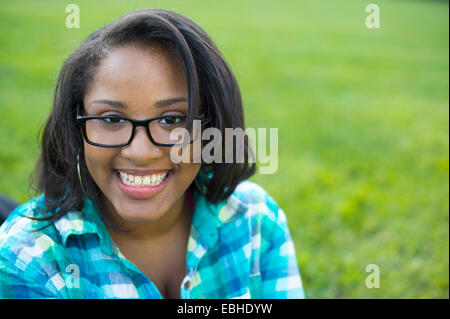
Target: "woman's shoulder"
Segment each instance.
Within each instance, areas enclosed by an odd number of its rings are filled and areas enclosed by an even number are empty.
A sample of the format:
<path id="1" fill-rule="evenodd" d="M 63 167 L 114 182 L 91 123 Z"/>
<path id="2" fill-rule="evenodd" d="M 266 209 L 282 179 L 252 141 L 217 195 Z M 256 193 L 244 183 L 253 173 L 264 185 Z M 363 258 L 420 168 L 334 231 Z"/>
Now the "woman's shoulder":
<path id="1" fill-rule="evenodd" d="M 17 236 L 17 235 L 32 231 L 37 226 L 38 222 L 32 219 L 42 217 L 39 213 L 40 209 L 39 203 L 43 200 L 43 196 L 38 196 L 25 203 L 18 206 L 10 213 L 5 221 L 0 227 L 0 247 L 2 246 L 2 242 L 6 239 L 11 236 Z"/>
<path id="2" fill-rule="evenodd" d="M 36 257 L 42 256 L 50 250 L 52 250 L 60 244 L 61 240 L 54 223 L 52 220 L 38 220 L 34 219 L 46 216 L 42 213 L 42 204 L 45 197 L 41 195 L 32 199 L 26 203 L 19 206 L 11 212 L 6 220 L 0 227 L 0 262 L 14 262 L 15 264 L 28 263 L 32 261 Z"/>
<path id="3" fill-rule="evenodd" d="M 15 208 L 9 215 L 5 222 L 0 227 L 0 250 L 4 251 L 7 250 L 14 251 L 17 253 L 20 248 L 31 247 L 35 247 L 35 242 L 39 240 L 44 235 L 48 237 L 53 233 L 51 226 L 41 230 L 38 229 L 46 224 L 41 221 L 35 220 L 32 218 L 38 218 L 43 216 L 39 212 L 40 203 L 43 198 L 44 197 L 40 196 L 32 199 L 26 203 Z"/>
<path id="4" fill-rule="evenodd" d="M 0 289 L 0 298 L 55 298 L 59 287 L 63 281 L 58 274 L 58 263 L 66 259 L 67 250 L 63 248 L 61 236 L 56 227 L 56 223 L 51 220 L 36 220 L 35 218 L 45 217 L 41 208 L 45 197 L 41 195 L 18 207 L 10 213 L 7 219 L 0 227 L 0 286 L 6 289 Z"/>
<path id="5" fill-rule="evenodd" d="M 277 203 L 274 199 L 263 187 L 256 183 L 248 180 L 246 180 L 238 184 L 233 194 L 240 201 L 245 205 L 249 206 L 253 206 L 257 205 L 262 206 L 266 206 L 272 213 L 278 213 L 279 207 Z"/>
<path id="6" fill-rule="evenodd" d="M 249 180 L 244 180 L 238 184 L 236 188 L 233 193 L 233 195 L 246 204 L 251 204 L 265 202 L 269 200 L 273 201 L 272 197 L 269 194 L 263 187 L 256 183 Z"/>

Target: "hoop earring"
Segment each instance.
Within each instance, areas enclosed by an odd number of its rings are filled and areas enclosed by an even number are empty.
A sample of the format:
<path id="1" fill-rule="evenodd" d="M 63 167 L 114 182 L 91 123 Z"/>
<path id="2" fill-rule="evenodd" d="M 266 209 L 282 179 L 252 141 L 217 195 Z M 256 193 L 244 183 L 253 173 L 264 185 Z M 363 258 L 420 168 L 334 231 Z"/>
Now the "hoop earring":
<path id="1" fill-rule="evenodd" d="M 86 192 L 83 186 L 81 175 L 80 169 L 79 154 L 77 154 L 77 167 L 78 175 L 81 187 L 84 193 L 85 195 L 86 193 Z"/>

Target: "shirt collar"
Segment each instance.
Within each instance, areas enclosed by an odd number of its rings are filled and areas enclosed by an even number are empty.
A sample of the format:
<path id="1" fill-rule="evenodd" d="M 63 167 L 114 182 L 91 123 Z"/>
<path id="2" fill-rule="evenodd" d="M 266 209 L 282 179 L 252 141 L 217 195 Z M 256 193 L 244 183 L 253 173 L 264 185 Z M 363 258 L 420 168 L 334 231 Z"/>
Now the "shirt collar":
<path id="1" fill-rule="evenodd" d="M 199 239 L 204 241 L 204 244 L 208 247 L 212 247 L 218 239 L 218 229 L 227 223 L 231 222 L 246 212 L 248 208 L 246 204 L 237 197 L 234 193 L 227 199 L 216 204 L 209 202 L 198 190 L 194 189 L 194 213 L 192 223 L 192 225 L 198 233 Z"/>
<path id="2" fill-rule="evenodd" d="M 91 199 L 85 196 L 83 208 L 79 211 L 72 210 L 60 218 L 55 223 L 55 227 L 59 232 L 61 236 L 63 245 L 67 247 L 68 238 L 72 235 L 97 234 L 101 242 L 101 245 L 105 247 L 105 240 L 109 242 L 109 234 L 106 234 L 107 230 L 106 227 L 101 219 L 95 206 Z"/>

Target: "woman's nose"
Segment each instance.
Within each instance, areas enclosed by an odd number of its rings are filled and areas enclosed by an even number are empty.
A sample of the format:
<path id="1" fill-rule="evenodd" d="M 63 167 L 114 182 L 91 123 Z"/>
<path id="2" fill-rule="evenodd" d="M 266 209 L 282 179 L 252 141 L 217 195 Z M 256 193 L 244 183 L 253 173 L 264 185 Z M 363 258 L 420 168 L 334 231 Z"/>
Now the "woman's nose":
<path id="1" fill-rule="evenodd" d="M 130 144 L 122 148 L 121 152 L 123 156 L 134 162 L 139 163 L 145 164 L 150 160 L 162 157 L 162 151 L 160 147 L 153 144 L 150 139 L 145 128 L 143 127 L 137 127 L 134 135 L 133 139 Z"/>

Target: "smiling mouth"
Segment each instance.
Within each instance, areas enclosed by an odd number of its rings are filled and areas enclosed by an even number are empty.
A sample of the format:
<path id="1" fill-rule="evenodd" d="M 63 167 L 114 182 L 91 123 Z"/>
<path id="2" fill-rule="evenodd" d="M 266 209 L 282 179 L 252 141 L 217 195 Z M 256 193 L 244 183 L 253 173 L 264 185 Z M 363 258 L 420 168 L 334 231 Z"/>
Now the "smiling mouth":
<path id="1" fill-rule="evenodd" d="M 168 176 L 170 171 L 155 173 L 157 174 L 141 175 L 137 175 L 129 174 L 119 170 L 117 170 L 118 175 L 120 179 L 125 185 L 143 187 L 153 186 L 157 186 L 163 183 Z"/>

